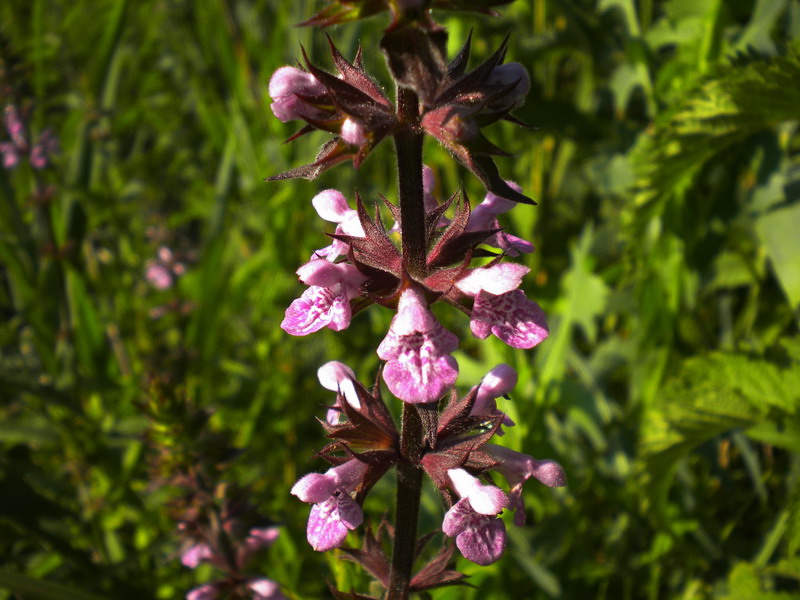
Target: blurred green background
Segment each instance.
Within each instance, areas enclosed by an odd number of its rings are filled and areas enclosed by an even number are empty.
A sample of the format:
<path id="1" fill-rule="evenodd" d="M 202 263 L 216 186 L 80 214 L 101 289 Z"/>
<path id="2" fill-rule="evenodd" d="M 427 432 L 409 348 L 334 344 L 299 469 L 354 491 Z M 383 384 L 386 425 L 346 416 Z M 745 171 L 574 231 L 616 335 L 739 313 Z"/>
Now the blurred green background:
<path id="1" fill-rule="evenodd" d="M 366 593 L 369 579 L 333 553 L 315 554 L 304 540 L 308 507 L 287 494 L 296 477 L 324 466 L 314 455 L 324 442 L 318 422 L 331 398 L 316 382 L 316 368 L 329 359 L 345 360 L 367 384 L 379 366 L 374 350 L 392 315 L 376 307 L 357 316 L 349 330 L 292 338 L 278 328 L 286 306 L 303 290 L 293 271 L 328 240 L 309 200 L 322 188 L 396 197 L 391 144 L 383 144 L 356 173 L 345 164 L 314 181 L 264 182 L 263 178 L 311 160 L 325 133 L 282 144 L 298 127 L 280 123 L 268 109 L 267 80 L 277 67 L 297 61 L 302 43 L 317 63 L 332 69 L 321 32 L 292 26 L 322 8 L 318 1 L 240 0 L 12 0 L 0 4 L 1 100 L 27 109 L 32 134 L 51 128 L 62 147 L 51 167 L 37 173 L 25 162 L 0 177 L 0 599 L 182 598 L 189 588 L 217 577 L 209 565 L 192 572 L 180 564 L 173 487 L 159 481 L 199 457 L 202 436 L 225 438 L 243 451 L 218 472 L 219 481 L 247 487 L 250 501 L 283 528 L 281 539 L 258 564 L 260 573 L 278 581 L 289 598 L 327 598 L 322 575 Z M 502 221 L 510 232 L 535 242 L 525 289 L 549 314 L 551 337 L 531 353 L 469 338 L 466 319 L 445 310 L 437 314 L 462 337 L 460 386 L 466 389 L 498 362 L 510 362 L 521 374 L 512 402 L 499 401 L 517 423 L 502 444 L 563 463 L 570 481 L 563 491 L 527 485 L 528 526 L 510 529 L 505 558 L 485 569 L 459 559 L 475 588 L 446 588 L 430 594 L 435 599 L 800 598 L 800 135 L 800 1 L 791 0 L 517 0 L 496 19 L 436 13 L 449 30 L 452 54 L 473 27 L 473 66 L 512 32 L 508 60 L 521 61 L 531 73 L 532 93 L 517 114 L 535 130 L 496 124 L 486 134 L 516 156 L 498 161 L 500 172 L 539 201 L 538 207 L 519 206 Z M 386 16 L 328 30 L 347 57 L 363 42 L 367 66 L 386 87 L 389 79 L 376 44 Z M 463 182 L 475 202 L 484 197 L 480 184 L 431 141 L 424 150 L 445 198 Z M 186 268 L 168 290 L 149 285 L 144 273 L 165 245 Z M 392 481 L 380 483 L 364 506 L 378 520 L 392 503 Z M 422 531 L 438 528 L 443 511 L 434 490 L 424 490 Z M 203 409 L 212 416 L 190 424 L 184 415 Z"/>

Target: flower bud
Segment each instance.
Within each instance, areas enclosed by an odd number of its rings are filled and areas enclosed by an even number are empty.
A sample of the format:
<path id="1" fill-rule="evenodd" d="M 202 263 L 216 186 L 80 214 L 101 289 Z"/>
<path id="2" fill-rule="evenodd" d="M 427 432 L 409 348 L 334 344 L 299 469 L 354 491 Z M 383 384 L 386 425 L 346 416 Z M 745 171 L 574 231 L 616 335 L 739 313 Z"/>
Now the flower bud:
<path id="1" fill-rule="evenodd" d="M 342 139 L 349 144 L 359 146 L 366 142 L 365 130 L 361 124 L 347 117 L 342 125 L 340 134 Z"/>
<path id="2" fill-rule="evenodd" d="M 501 97 L 492 102 L 489 108 L 496 111 L 508 111 L 523 105 L 525 97 L 528 93 L 530 88 L 530 81 L 526 70 L 520 63 L 514 62 L 501 65 L 494 68 L 487 79 L 487 83 L 494 86 L 503 87 L 511 86 L 516 83 L 507 93 L 507 95 Z"/>

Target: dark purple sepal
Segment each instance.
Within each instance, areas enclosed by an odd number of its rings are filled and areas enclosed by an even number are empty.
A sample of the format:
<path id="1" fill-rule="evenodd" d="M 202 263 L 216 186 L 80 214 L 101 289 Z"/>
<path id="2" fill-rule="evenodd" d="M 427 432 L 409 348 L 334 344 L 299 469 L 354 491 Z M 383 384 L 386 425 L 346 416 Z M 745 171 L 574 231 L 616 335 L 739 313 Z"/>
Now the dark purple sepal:
<path id="1" fill-rule="evenodd" d="M 371 97 L 372 99 L 381 104 L 393 112 L 391 103 L 383 93 L 378 85 L 369 76 L 363 68 L 362 63 L 362 50 L 359 45 L 353 64 L 347 61 L 334 44 L 330 36 L 326 34 L 334 64 L 342 76 L 342 80 Z"/>
<path id="2" fill-rule="evenodd" d="M 376 450 L 390 450 L 395 451 L 398 443 L 399 435 L 390 413 L 382 399 L 371 394 L 358 382 L 354 380 L 353 384 L 359 399 L 360 407 L 356 408 L 342 398 L 337 404 L 347 419 L 344 423 L 331 425 L 327 423 L 322 423 L 329 437 L 359 449 Z"/>
<path id="3" fill-rule="evenodd" d="M 294 178 L 302 178 L 308 180 L 314 180 L 324 171 L 341 162 L 354 159 L 354 155 L 351 151 L 351 147 L 338 138 L 335 138 L 323 144 L 320 149 L 314 162 L 272 176 L 265 179 L 267 181 L 279 181 Z"/>
<path id="4" fill-rule="evenodd" d="M 358 215 L 364 232 L 364 237 L 359 237 L 340 234 L 328 234 L 333 238 L 348 244 L 354 252 L 355 266 L 361 263 L 370 267 L 393 274 L 399 278 L 402 272 L 402 257 L 399 250 L 388 236 L 377 208 L 374 221 L 368 214 L 360 195 L 356 192 L 356 199 Z"/>
<path id="5" fill-rule="evenodd" d="M 345 592 L 337 589 L 331 581 L 326 581 L 327 584 L 330 591 L 336 600 L 378 600 L 376 598 L 359 594 L 352 590 L 352 588 L 350 592 Z"/>
<path id="6" fill-rule="evenodd" d="M 464 581 L 468 576 L 455 570 L 454 571 L 455 561 L 451 560 L 454 549 L 454 544 L 448 541 L 434 557 L 421 569 L 414 575 L 410 583 L 410 590 L 415 591 L 427 590 L 452 585 L 463 585 L 473 587 L 468 583 Z"/>
<path id="7" fill-rule="evenodd" d="M 349 548 L 340 548 L 344 553 L 343 558 L 350 560 L 359 564 L 374 578 L 385 588 L 388 588 L 389 582 L 390 563 L 382 547 L 380 537 L 381 530 L 380 526 L 374 536 L 369 526 L 368 526 L 365 532 L 361 549 Z"/>
<path id="8" fill-rule="evenodd" d="M 394 111 L 386 98 L 382 95 L 374 82 L 363 72 L 357 80 L 354 75 L 349 76 L 350 81 L 356 81 L 365 85 L 365 89 L 360 89 L 345 79 L 341 79 L 317 67 L 310 62 L 304 48 L 302 48 L 303 55 L 307 70 L 325 87 L 332 101 L 342 113 L 355 117 L 366 125 L 368 130 L 388 129 L 392 127 L 395 121 Z M 378 101 L 371 95 L 377 93 L 383 101 Z M 350 64 L 351 72 L 358 72 Z M 347 62 L 340 56 L 342 61 Z"/>

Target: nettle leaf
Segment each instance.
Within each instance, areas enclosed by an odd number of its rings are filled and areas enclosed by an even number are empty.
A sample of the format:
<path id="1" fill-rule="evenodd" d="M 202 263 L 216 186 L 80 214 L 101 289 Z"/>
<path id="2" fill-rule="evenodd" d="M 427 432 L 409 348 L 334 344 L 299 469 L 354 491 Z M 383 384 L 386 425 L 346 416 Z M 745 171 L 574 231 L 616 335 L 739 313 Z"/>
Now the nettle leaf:
<path id="1" fill-rule="evenodd" d="M 642 137 L 633 154 L 637 175 L 636 207 L 640 218 L 646 218 L 642 205 L 658 205 L 690 185 L 703 166 L 716 156 L 755 133 L 772 127 L 782 122 L 800 119 L 800 48 L 796 44 L 787 56 L 765 58 L 744 63 L 736 62 L 720 67 L 696 88 L 689 90 L 677 104 L 678 108 L 665 113 L 658 119 L 652 132 Z"/>
<path id="2" fill-rule="evenodd" d="M 666 382 L 657 398 L 657 404 L 646 413 L 640 444 L 640 455 L 644 463 L 645 489 L 650 489 L 654 500 L 663 499 L 678 461 L 699 445 L 721 434 L 734 430 L 743 429 L 757 439 L 767 435 L 771 443 L 792 449 L 800 446 L 800 427 L 793 426 L 800 411 L 800 363 L 781 364 L 744 354 L 718 352 L 685 360 L 676 376 Z"/>

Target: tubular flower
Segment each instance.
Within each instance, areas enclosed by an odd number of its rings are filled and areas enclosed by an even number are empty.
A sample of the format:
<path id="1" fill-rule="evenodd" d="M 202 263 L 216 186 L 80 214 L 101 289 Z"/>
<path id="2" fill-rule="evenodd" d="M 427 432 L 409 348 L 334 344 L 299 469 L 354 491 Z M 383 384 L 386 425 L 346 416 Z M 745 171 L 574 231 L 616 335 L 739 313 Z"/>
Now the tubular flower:
<path id="1" fill-rule="evenodd" d="M 437 401 L 455 382 L 458 372 L 457 361 L 450 355 L 458 346 L 458 338 L 442 326 L 430 311 L 422 293 L 414 288 L 407 288 L 401 293 L 397 314 L 392 321 L 389 332 L 376 350 L 381 359 L 388 361 L 383 372 L 384 381 L 395 396 L 409 403 L 425 403 Z"/>
<path id="2" fill-rule="evenodd" d="M 311 286 L 289 306 L 281 326 L 289 334 L 299 336 L 307 335 L 327 326 L 336 331 L 348 328 L 351 316 L 350 300 L 358 295 L 359 287 L 367 278 L 359 273 L 357 269 L 351 265 L 339 263 L 335 264 L 323 259 L 316 259 L 302 266 L 297 272 L 301 280 Z"/>
<path id="3" fill-rule="evenodd" d="M 6 130 L 11 140 L 7 142 L 0 142 L 0 153 L 3 157 L 3 168 L 12 169 L 18 165 L 23 157 L 27 154 L 30 165 L 35 169 L 40 170 L 46 167 L 50 162 L 50 156 L 58 152 L 58 140 L 48 128 L 42 132 L 36 143 L 31 146 L 26 135 L 26 127 L 22 116 L 16 105 L 10 104 L 5 107 L 3 119 Z"/>
<path id="4" fill-rule="evenodd" d="M 482 289 L 475 297 L 471 315 L 470 329 L 478 339 L 486 339 L 491 333 L 507 344 L 515 348 L 530 349 L 542 342 L 549 334 L 545 314 L 538 304 L 526 298 L 522 290 L 515 290 L 496 295 Z"/>
<path id="5" fill-rule="evenodd" d="M 472 211 L 466 231 L 484 230 L 493 228 L 500 229 L 500 225 L 497 216 L 510 210 L 514 207 L 515 203 L 489 191 L 484 200 Z M 495 235 L 486 240 L 485 244 L 501 249 L 508 255 L 514 257 L 520 254 L 526 254 L 534 251 L 534 247 L 530 242 L 499 230 Z M 514 190 L 521 192 L 521 188 L 513 181 L 505 182 Z"/>
<path id="6" fill-rule="evenodd" d="M 283 122 L 304 119 L 323 119 L 332 115 L 332 111 L 319 108 L 319 104 L 330 104 L 325 87 L 311 74 L 295 67 L 286 66 L 278 69 L 272 76 L 269 83 L 269 94 L 273 101 L 270 107 L 274 115 Z"/>
<path id="7" fill-rule="evenodd" d="M 448 470 L 448 475 L 454 488 L 461 498 L 445 514 L 442 529 L 446 536 L 456 538 L 456 545 L 464 557 L 471 561 L 483 566 L 493 563 L 502 556 L 506 543 L 506 532 L 504 523 L 496 517 L 505 508 L 509 506 L 509 499 L 502 491 L 494 486 L 481 484 L 476 478 L 461 468 Z"/>
<path id="8" fill-rule="evenodd" d="M 503 475 L 511 486 L 509 493 L 510 505 L 515 511 L 514 521 L 519 526 L 523 525 L 525 521 L 524 503 L 522 497 L 522 488 L 524 483 L 532 477 L 549 487 L 562 487 L 567 485 L 566 475 L 560 464 L 555 461 L 548 459 L 538 461 L 531 456 L 492 444 L 486 444 L 482 449 L 499 463 L 493 468 Z"/>
<path id="9" fill-rule="evenodd" d="M 476 400 L 471 412 L 472 415 L 498 416 L 502 417 L 501 424 L 509 427 L 515 424 L 506 414 L 498 410 L 495 399 L 502 396 L 506 396 L 516 385 L 518 377 L 516 371 L 510 366 L 506 364 L 499 364 L 486 375 L 477 388 Z M 496 434 L 500 436 L 504 435 L 502 427 L 498 427 Z"/>
<path id="10" fill-rule="evenodd" d="M 326 389 L 333 391 L 338 392 L 336 408 L 329 409 L 326 418 L 327 423 L 331 425 L 337 425 L 341 420 L 342 416 L 341 407 L 339 403 L 342 398 L 356 409 L 360 408 L 360 403 L 356 389 L 354 385 L 355 375 L 351 368 L 339 361 L 330 361 L 319 368 L 317 374 L 321 385 Z"/>
<path id="11" fill-rule="evenodd" d="M 286 600 L 286 597 L 281 593 L 279 584 L 272 580 L 267 578 L 260 578 L 256 579 L 253 579 L 248 582 L 246 587 L 253 593 L 253 600 Z"/>
<path id="12" fill-rule="evenodd" d="M 337 224 L 335 234 L 346 235 L 363 238 L 365 234 L 356 210 L 350 208 L 343 194 L 336 189 L 328 189 L 317 194 L 312 200 L 312 204 L 320 217 L 325 220 Z M 324 257 L 333 263 L 339 256 L 347 254 L 350 245 L 335 239 L 331 245 L 315 252 L 315 256 Z"/>
<path id="13" fill-rule="evenodd" d="M 363 511 L 350 495 L 362 482 L 367 473 L 368 465 L 354 458 L 339 466 L 328 470 L 325 474 L 313 473 L 304 476 L 293 486 L 291 493 L 303 501 L 313 504 L 307 527 L 307 540 L 316 551 L 325 551 L 340 546 L 345 540 L 348 530 L 353 530 L 363 522 Z"/>

